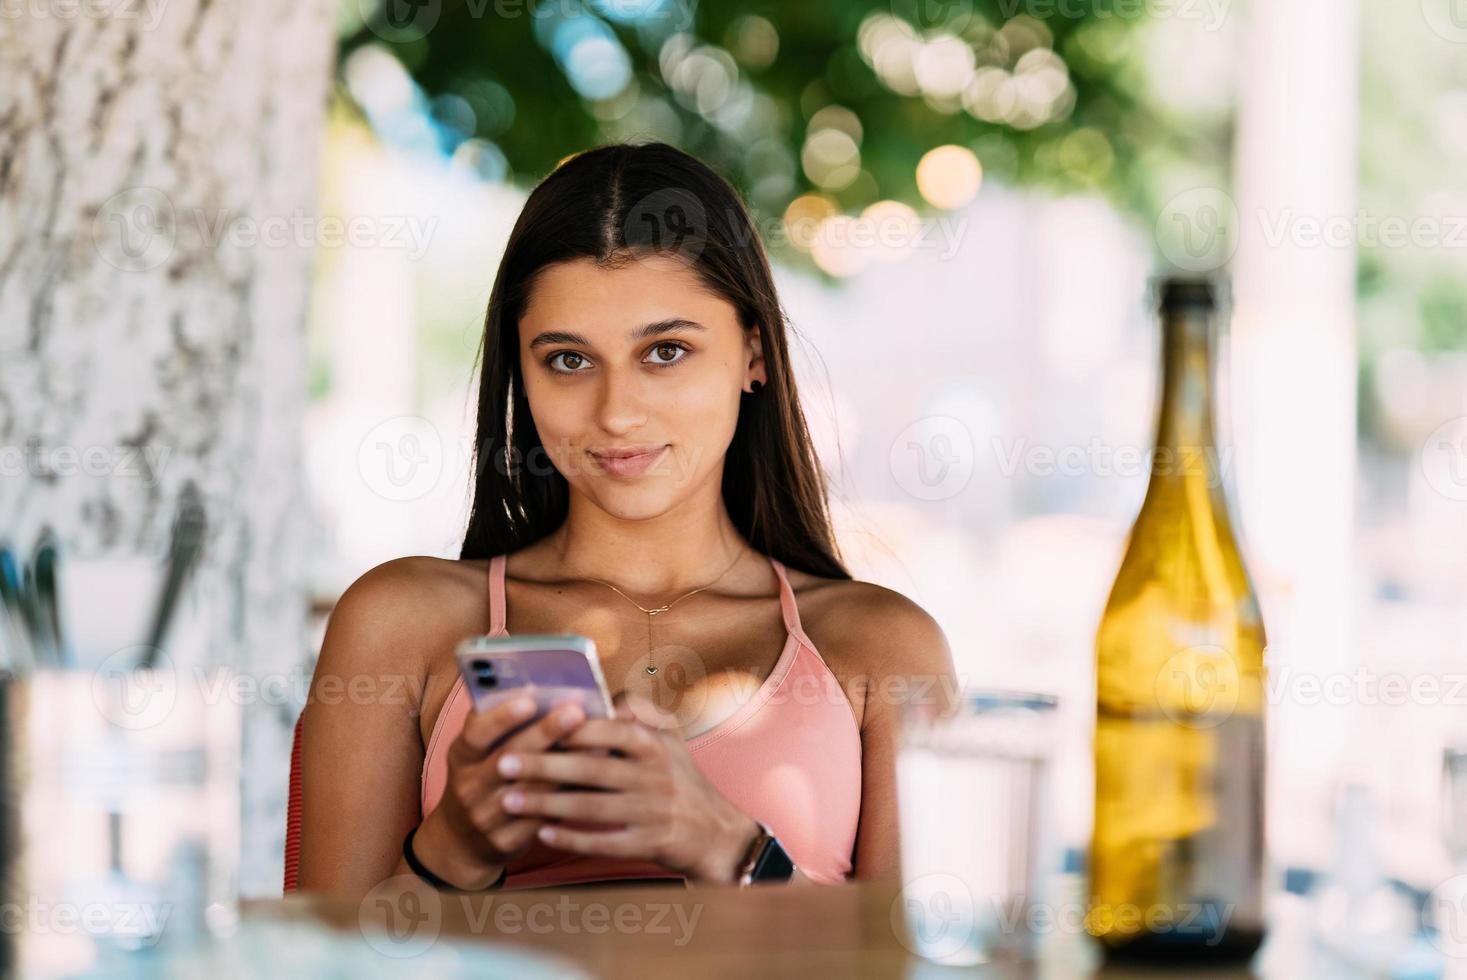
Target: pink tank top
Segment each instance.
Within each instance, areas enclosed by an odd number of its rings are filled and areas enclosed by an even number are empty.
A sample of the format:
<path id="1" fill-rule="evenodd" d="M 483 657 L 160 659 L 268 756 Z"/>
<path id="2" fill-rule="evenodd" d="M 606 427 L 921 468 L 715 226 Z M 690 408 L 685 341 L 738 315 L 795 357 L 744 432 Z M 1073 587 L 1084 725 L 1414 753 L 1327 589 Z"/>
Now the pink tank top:
<path id="1" fill-rule="evenodd" d="M 769 559 L 779 582 L 780 600 L 787 637 L 780 657 L 763 685 L 726 720 L 688 741 L 688 750 L 699 769 L 730 802 L 771 829 L 804 875 L 819 883 L 838 883 L 850 875 L 861 800 L 862 745 L 853 712 L 841 686 L 802 629 L 794 594 L 781 562 Z M 536 839 L 526 853 L 510 864 L 503 888 L 515 889 L 633 878 L 683 878 L 680 874 L 654 862 L 580 855 L 552 848 Z M 422 813 L 430 813 L 443 795 L 447 777 L 447 751 L 473 707 L 461 677 L 457 679 L 434 725 L 425 755 L 421 791 Z M 489 570 L 491 635 L 506 636 L 505 555 L 491 559 Z"/>

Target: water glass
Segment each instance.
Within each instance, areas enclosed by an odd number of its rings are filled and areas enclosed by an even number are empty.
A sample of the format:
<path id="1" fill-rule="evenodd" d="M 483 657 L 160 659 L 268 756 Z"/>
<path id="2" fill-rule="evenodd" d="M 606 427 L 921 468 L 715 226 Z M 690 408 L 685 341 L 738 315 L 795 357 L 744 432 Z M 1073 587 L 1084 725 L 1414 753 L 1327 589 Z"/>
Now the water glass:
<path id="1" fill-rule="evenodd" d="M 1467 872 L 1467 744 L 1447 747 L 1443 754 L 1443 838 L 1455 869 L 1458 873 Z"/>
<path id="2" fill-rule="evenodd" d="M 944 712 L 923 703 L 904 706 L 897 762 L 902 890 L 892 911 L 893 925 L 906 947 L 926 959 L 954 967 L 994 960 L 1028 958 L 1035 950 L 1030 910 L 1039 897 L 1052 837 L 1048 808 L 1048 771 L 1053 739 L 1056 699 L 1048 695 L 1018 692 L 967 690 L 952 709 Z"/>
<path id="3" fill-rule="evenodd" d="M 194 950 L 212 938 L 230 933 L 237 923 L 240 715 L 225 668 L 184 672 L 166 661 L 148 670 L 134 670 L 131 660 L 90 670 L 45 671 L 0 682 L 6 790 L 13 800 L 7 836 L 20 846 L 7 850 L 6 907 L 20 916 L 24 940 L 11 953 L 27 976 L 150 975 L 171 954 Z"/>

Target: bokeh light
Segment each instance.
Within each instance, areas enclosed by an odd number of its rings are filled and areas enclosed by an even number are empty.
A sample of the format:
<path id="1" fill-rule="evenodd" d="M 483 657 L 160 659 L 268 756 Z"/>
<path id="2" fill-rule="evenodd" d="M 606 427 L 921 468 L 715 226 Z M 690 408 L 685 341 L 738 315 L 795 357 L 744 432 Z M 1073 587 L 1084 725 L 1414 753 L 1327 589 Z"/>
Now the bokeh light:
<path id="1" fill-rule="evenodd" d="M 916 175 L 918 189 L 923 198 L 935 207 L 951 211 L 964 207 L 976 197 L 982 182 L 982 166 L 976 155 L 964 146 L 947 145 L 928 151 L 918 165 Z"/>

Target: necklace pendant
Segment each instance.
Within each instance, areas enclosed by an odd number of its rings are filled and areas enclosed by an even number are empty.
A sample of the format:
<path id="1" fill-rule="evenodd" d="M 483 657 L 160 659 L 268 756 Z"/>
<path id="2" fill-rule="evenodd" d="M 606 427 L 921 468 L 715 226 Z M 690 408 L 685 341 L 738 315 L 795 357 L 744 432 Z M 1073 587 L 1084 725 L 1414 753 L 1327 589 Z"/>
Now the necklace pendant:
<path id="1" fill-rule="evenodd" d="M 656 674 L 658 668 L 654 665 L 649 665 L 646 667 L 646 671 L 649 675 L 652 674 Z"/>

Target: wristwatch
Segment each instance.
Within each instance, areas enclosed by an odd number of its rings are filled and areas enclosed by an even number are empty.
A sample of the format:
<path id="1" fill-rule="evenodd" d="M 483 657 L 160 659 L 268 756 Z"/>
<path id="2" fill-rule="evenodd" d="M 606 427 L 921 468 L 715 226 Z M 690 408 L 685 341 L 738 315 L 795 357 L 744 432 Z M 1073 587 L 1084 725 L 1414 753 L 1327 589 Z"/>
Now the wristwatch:
<path id="1" fill-rule="evenodd" d="M 737 880 L 741 888 L 755 883 L 786 882 L 791 878 L 795 870 L 793 862 L 778 840 L 762 822 L 756 820 L 759 831 L 739 867 Z"/>

